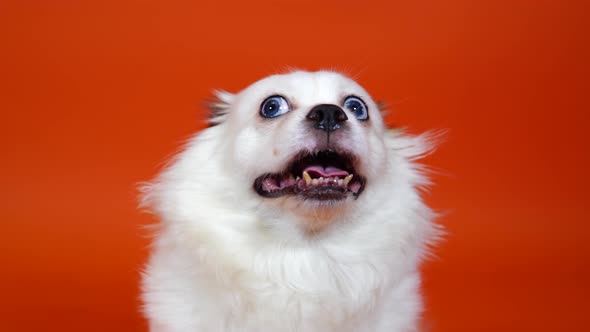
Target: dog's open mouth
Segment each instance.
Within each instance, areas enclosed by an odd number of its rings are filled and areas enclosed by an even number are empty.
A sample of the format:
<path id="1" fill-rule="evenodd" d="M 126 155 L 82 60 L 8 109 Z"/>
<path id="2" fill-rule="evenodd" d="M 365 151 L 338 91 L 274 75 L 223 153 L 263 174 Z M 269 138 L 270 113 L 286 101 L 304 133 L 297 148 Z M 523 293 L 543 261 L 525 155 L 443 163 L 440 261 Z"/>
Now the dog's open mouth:
<path id="1" fill-rule="evenodd" d="M 266 197 L 278 197 L 286 195 L 299 195 L 306 199 L 327 200 L 341 200 L 350 195 L 357 197 L 362 193 L 366 181 L 361 175 L 357 174 L 354 167 L 355 159 L 353 155 L 331 151 L 321 151 L 313 154 L 300 153 L 289 163 L 285 171 L 280 173 L 269 173 L 259 176 L 254 183 L 254 188 L 259 195 Z"/>

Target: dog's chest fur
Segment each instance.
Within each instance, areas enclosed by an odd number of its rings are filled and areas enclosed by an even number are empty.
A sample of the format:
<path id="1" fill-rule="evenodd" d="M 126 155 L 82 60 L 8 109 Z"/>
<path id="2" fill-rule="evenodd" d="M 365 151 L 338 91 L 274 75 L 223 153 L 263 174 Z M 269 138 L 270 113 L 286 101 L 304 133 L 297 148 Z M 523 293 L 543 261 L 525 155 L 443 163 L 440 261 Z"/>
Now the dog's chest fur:
<path id="1" fill-rule="evenodd" d="M 237 251 L 222 249 L 213 244 L 209 247 L 201 247 L 197 251 L 187 250 L 176 244 L 177 239 L 168 239 L 164 234 L 158 244 L 162 250 L 152 257 L 147 284 L 155 287 L 147 296 L 157 298 L 161 306 L 152 306 L 149 310 L 159 310 L 151 315 L 157 317 L 169 316 L 166 325 L 158 326 L 156 322 L 152 327 L 153 331 L 331 331 L 410 331 L 416 320 L 419 303 L 415 295 L 418 285 L 418 275 L 413 273 L 403 275 L 400 270 L 406 267 L 387 260 L 383 252 L 344 253 L 301 249 L 271 248 L 263 253 L 248 257 L 247 250 Z M 197 262 L 204 264 L 200 269 L 190 262 Z"/>

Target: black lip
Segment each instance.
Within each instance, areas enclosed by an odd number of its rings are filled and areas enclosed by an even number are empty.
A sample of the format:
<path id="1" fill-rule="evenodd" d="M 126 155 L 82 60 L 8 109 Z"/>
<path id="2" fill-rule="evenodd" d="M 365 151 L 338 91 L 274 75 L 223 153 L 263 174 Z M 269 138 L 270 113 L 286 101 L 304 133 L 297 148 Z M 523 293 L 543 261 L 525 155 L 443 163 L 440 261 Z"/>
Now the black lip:
<path id="1" fill-rule="evenodd" d="M 305 199 L 326 201 L 333 200 L 341 200 L 346 199 L 349 195 L 353 195 L 355 198 L 359 196 L 343 188 L 326 186 L 321 186 L 319 187 L 310 188 L 297 194 Z"/>
<path id="2" fill-rule="evenodd" d="M 334 200 L 343 200 L 352 195 L 356 200 L 364 190 L 366 183 L 366 179 L 355 171 L 354 165 L 357 159 L 354 155 L 346 152 L 338 152 L 330 150 L 324 150 L 313 153 L 305 152 L 299 153 L 291 159 L 285 171 L 281 173 L 266 173 L 256 178 L 253 185 L 254 190 L 262 197 L 271 198 L 275 198 L 288 195 L 301 197 L 303 199 L 326 201 Z M 308 187 L 300 182 L 294 185 L 286 187 L 280 190 L 270 192 L 263 189 L 263 181 L 269 177 L 278 178 L 284 177 L 290 174 L 301 174 L 308 164 L 315 164 L 335 166 L 348 172 L 355 175 L 353 181 L 360 182 L 360 189 L 355 193 L 345 188 L 328 185 L 316 187 Z"/>
<path id="3" fill-rule="evenodd" d="M 279 191 L 270 192 L 263 190 L 262 181 L 268 177 L 276 176 L 280 176 L 280 175 L 269 173 L 257 177 L 254 183 L 254 188 L 257 193 L 262 196 L 265 197 L 271 198 L 278 197 L 289 194 L 295 194 L 295 192 L 294 188 L 289 187 Z"/>

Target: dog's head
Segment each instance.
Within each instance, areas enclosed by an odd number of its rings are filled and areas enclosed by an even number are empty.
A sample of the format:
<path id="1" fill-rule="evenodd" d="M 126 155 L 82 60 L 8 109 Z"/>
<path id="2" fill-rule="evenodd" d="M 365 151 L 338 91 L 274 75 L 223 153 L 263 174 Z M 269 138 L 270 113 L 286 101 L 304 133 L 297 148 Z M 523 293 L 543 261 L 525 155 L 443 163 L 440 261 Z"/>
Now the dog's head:
<path id="1" fill-rule="evenodd" d="M 161 176 L 157 190 L 150 190 L 148 200 L 157 195 L 164 216 L 186 211 L 184 218 L 197 218 L 204 219 L 232 212 L 254 216 L 256 220 L 284 223 L 284 219 L 294 219 L 307 230 L 319 230 L 337 220 L 375 219 L 377 213 L 407 213 L 396 211 L 398 203 L 406 209 L 420 201 L 414 189 L 423 179 L 410 160 L 427 150 L 408 136 L 395 134 L 385 128 L 379 106 L 362 87 L 352 80 L 338 73 L 325 71 L 313 72 L 296 71 L 291 73 L 271 76 L 258 81 L 237 94 L 218 92 L 216 100 L 212 104 L 211 126 L 192 140 L 170 169 Z M 179 208 L 171 208 L 173 201 Z"/>
<path id="2" fill-rule="evenodd" d="M 222 123 L 229 128 L 226 139 L 230 142 L 232 163 L 237 166 L 252 189 L 265 203 L 274 204 L 272 200 L 291 201 L 293 207 L 298 206 L 303 214 L 314 210 L 329 210 L 351 204 L 362 195 L 366 188 L 373 185 L 384 171 L 384 159 L 383 122 L 378 106 L 364 89 L 352 80 L 336 73 L 323 71 L 314 73 L 300 72 L 271 76 L 255 83 L 237 95 L 219 94 L 220 101 L 216 103 L 213 123 Z"/>

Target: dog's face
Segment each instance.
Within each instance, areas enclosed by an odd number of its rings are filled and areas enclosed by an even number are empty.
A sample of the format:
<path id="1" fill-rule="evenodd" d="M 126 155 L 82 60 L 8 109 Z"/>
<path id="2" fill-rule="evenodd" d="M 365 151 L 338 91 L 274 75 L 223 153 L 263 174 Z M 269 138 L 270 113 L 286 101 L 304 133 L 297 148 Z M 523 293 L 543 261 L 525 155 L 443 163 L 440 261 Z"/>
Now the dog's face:
<path id="1" fill-rule="evenodd" d="M 353 81 L 339 74 L 331 72 L 294 72 L 288 74 L 271 76 L 255 83 L 237 95 L 225 96 L 227 109 L 214 121 L 223 123 L 227 128 L 226 134 L 227 146 L 230 150 L 228 163 L 234 165 L 234 172 L 239 173 L 264 204 L 278 204 L 302 215 L 337 209 L 356 204 L 359 198 L 386 174 L 383 120 L 377 105 L 363 88 Z"/>

